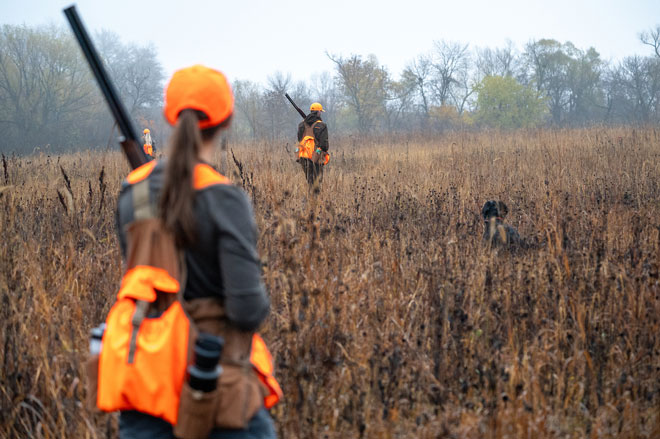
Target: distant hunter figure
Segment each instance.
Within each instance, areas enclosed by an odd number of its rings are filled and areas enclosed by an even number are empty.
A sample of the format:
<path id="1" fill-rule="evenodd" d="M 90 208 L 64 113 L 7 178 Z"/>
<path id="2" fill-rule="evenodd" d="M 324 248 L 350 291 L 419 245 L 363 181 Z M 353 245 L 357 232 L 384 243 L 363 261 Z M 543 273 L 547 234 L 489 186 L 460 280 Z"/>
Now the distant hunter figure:
<path id="1" fill-rule="evenodd" d="M 311 188 L 317 181 L 322 182 L 323 166 L 329 162 L 328 147 L 329 149 L 327 125 L 321 120 L 321 112 L 324 112 L 321 103 L 313 103 L 310 107 L 310 113 L 305 117 L 304 121 L 299 124 L 297 136 L 299 146 L 297 150 L 298 156 L 297 160 L 301 165 L 305 173 L 306 179 Z"/>
<path id="2" fill-rule="evenodd" d="M 507 247 L 512 248 L 521 246 L 523 243 L 520 236 L 514 227 L 503 223 L 504 219 L 508 213 L 508 208 L 504 202 L 489 200 L 484 205 L 482 209 L 482 216 L 484 220 L 484 226 L 483 241 L 493 247 Z"/>
<path id="3" fill-rule="evenodd" d="M 153 142 L 151 137 L 150 130 L 146 127 L 143 131 L 144 146 L 143 146 L 145 154 L 151 159 L 155 159 L 155 147 L 154 142 Z"/>

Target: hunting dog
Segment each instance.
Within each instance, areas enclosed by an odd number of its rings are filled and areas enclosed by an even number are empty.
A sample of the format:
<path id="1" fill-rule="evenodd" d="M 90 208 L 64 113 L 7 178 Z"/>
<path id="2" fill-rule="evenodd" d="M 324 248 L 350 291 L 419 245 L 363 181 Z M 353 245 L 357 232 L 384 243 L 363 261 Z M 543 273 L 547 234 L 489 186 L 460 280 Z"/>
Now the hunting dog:
<path id="1" fill-rule="evenodd" d="M 523 246 L 523 241 L 515 228 L 502 222 L 508 213 L 508 208 L 504 202 L 489 200 L 484 205 L 482 209 L 482 216 L 484 220 L 484 224 L 483 241 L 492 247 L 502 247 L 515 248 Z"/>

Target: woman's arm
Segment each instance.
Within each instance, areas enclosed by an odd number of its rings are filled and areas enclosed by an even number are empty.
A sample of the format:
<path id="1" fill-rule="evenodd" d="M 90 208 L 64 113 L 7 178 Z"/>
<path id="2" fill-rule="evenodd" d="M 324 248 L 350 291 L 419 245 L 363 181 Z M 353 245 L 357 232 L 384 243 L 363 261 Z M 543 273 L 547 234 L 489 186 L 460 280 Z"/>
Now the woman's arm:
<path id="1" fill-rule="evenodd" d="M 220 231 L 218 247 L 223 293 L 225 300 L 225 307 L 229 320 L 239 328 L 245 330 L 256 330 L 267 315 L 270 307 L 270 302 L 261 279 L 261 265 L 256 248 L 257 232 L 252 209 L 246 194 L 239 188 L 232 186 L 221 186 L 222 195 L 217 205 L 213 208 Z"/>

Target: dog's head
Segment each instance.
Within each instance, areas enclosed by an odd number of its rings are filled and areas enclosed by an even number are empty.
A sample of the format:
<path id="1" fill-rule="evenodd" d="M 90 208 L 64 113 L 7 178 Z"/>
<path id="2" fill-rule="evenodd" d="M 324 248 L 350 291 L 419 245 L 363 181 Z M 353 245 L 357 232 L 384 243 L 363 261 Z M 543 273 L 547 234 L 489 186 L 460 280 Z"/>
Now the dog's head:
<path id="1" fill-rule="evenodd" d="M 505 218 L 508 213 L 508 208 L 504 202 L 498 201 L 488 200 L 484 205 L 482 209 L 482 215 L 483 219 L 487 221 L 494 217 L 501 219 Z"/>

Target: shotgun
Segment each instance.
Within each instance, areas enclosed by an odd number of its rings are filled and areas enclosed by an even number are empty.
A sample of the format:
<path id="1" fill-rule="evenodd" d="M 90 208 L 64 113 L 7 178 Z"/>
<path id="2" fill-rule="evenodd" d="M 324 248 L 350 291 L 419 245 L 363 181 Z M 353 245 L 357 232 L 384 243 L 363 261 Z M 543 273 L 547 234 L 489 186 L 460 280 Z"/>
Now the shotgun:
<path id="1" fill-rule="evenodd" d="M 120 100 L 116 89 L 111 81 L 95 48 L 77 12 L 74 4 L 63 11 L 82 50 L 84 55 L 108 105 L 121 134 L 118 140 L 130 166 L 134 169 L 148 162 L 148 158 L 140 146 L 134 127 L 123 104 Z"/>
<path id="2" fill-rule="evenodd" d="M 285 93 L 285 96 L 289 101 L 292 105 L 302 117 L 304 119 L 307 117 L 305 113 L 296 105 L 292 99 L 288 94 L 289 93 Z"/>

